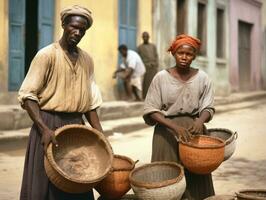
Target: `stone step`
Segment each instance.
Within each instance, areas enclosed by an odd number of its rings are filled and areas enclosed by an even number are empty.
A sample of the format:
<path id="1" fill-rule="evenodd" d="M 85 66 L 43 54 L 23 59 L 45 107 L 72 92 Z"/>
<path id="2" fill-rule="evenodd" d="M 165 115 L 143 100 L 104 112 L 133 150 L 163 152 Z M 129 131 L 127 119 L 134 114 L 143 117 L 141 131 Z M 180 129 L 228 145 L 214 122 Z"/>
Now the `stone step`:
<path id="1" fill-rule="evenodd" d="M 141 116 L 143 111 L 143 102 L 130 102 L 120 101 L 116 101 L 114 102 L 107 102 L 102 104 L 98 111 L 99 117 L 101 121 L 126 118 L 131 117 Z M 18 105 L 1 105 L 0 108 L 0 130 L 13 130 L 27 128 L 31 126 L 32 125 L 32 121 L 25 110 L 24 110 Z"/>
<path id="2" fill-rule="evenodd" d="M 132 118 L 128 118 L 111 120 L 104 121 L 101 123 L 104 131 L 104 133 L 107 137 L 118 134 L 125 134 L 134 131 L 142 129 L 148 127 L 144 122 L 142 118 L 140 117 L 130 117 Z M 5 144 L 9 142 L 13 142 L 17 140 L 26 140 L 28 137 L 30 131 L 30 127 L 25 129 L 11 130 L 4 130 L 0 131 L 0 145 Z M 85 124 L 89 126 L 88 122 Z"/>
<path id="3" fill-rule="evenodd" d="M 128 118 L 133 117 L 141 117 L 143 110 L 143 102 L 136 102 L 116 101 L 111 102 L 106 102 L 102 104 L 98 111 L 99 117 L 101 121 L 107 121 L 111 120 Z M 19 105 L 0 105 L 0 130 L 14 130 L 26 128 L 30 127 L 32 124 L 32 122 L 28 115 L 26 111 L 22 109 Z M 238 93 L 234 93 L 226 97 L 215 97 L 215 107 L 222 105 L 231 104 L 237 103 L 245 101 L 252 101 L 266 98 L 266 91 L 253 91 L 255 92 Z"/>

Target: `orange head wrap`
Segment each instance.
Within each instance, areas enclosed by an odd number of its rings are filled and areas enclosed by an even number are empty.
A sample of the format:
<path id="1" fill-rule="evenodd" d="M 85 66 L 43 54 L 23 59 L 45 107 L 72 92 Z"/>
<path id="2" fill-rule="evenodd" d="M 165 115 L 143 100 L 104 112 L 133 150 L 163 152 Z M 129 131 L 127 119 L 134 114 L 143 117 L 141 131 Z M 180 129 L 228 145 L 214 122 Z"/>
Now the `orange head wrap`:
<path id="1" fill-rule="evenodd" d="M 174 41 L 172 43 L 168 50 L 168 52 L 171 52 L 173 56 L 174 55 L 177 49 L 182 45 L 188 45 L 192 47 L 198 52 L 200 48 L 201 43 L 199 39 L 189 36 L 190 35 L 180 34 L 182 35 L 178 35 Z"/>

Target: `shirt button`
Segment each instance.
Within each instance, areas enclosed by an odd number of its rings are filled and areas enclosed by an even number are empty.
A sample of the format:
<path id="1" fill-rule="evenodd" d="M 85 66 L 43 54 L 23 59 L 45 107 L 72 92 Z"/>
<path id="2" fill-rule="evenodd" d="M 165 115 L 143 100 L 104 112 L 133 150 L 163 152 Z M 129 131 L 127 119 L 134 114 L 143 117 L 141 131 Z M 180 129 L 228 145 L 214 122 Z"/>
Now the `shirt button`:
<path id="1" fill-rule="evenodd" d="M 182 109 L 184 108 L 180 108 L 180 111 L 184 110 Z"/>

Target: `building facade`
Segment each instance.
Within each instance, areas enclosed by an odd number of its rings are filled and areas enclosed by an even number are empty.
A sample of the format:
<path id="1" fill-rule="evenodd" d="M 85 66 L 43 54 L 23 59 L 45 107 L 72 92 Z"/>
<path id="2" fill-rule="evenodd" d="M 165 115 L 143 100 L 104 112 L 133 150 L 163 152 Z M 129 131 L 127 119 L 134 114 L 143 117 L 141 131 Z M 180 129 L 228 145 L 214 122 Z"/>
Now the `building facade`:
<path id="1" fill-rule="evenodd" d="M 76 0 L 4 0 L 0 2 L 0 32 L 3 39 L 0 45 L 0 103 L 17 103 L 16 97 L 17 91 L 21 84 L 29 67 L 31 60 L 38 50 L 51 42 L 56 41 L 61 37 L 62 31 L 60 17 L 60 11 L 67 6 L 77 4 Z M 91 10 L 94 21 L 92 26 L 82 40 L 79 46 L 88 52 L 94 60 L 96 81 L 99 86 L 103 96 L 104 100 L 114 100 L 116 92 L 115 86 L 116 82 L 112 77 L 112 74 L 115 70 L 118 64 L 118 45 L 124 43 L 133 49 L 141 42 L 141 35 L 143 31 L 152 32 L 152 0 L 147 0 L 143 1 L 137 0 L 79 0 L 78 4 L 86 7 Z"/>
<path id="2" fill-rule="evenodd" d="M 258 0 L 235 0 L 230 2 L 229 20 L 230 32 L 230 70 L 229 68 L 230 80 L 231 86 L 233 91 L 244 91 L 257 90 L 262 88 L 263 77 L 262 72 L 263 39 L 262 38 L 263 29 L 261 19 L 262 21 L 262 2 Z"/>
<path id="3" fill-rule="evenodd" d="M 154 0 L 153 11 L 154 15 L 153 20 L 153 36 L 159 49 L 160 65 L 163 69 L 174 65 L 174 60 L 170 54 L 166 52 L 169 45 L 176 35 L 184 33 L 197 37 L 202 40 L 202 48 L 197 58 L 192 64 L 194 67 L 199 68 L 207 72 L 213 81 L 217 95 L 224 95 L 229 94 L 230 90 L 229 75 L 228 76 L 229 64 L 229 43 L 228 18 L 228 0 L 222 0 L 209 1 L 205 0 L 168 0 L 162 1 L 158 0 Z"/>

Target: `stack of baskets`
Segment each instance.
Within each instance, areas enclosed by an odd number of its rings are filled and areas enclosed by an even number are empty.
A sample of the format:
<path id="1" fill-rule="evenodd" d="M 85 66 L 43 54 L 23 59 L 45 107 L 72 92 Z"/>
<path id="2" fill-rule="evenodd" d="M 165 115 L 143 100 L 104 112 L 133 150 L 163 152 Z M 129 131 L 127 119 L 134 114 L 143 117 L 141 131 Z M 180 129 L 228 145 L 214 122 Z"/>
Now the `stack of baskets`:
<path id="1" fill-rule="evenodd" d="M 156 199 L 157 200 L 177 200 L 181 199 L 186 187 L 186 183 L 184 175 L 184 171 L 182 166 L 176 163 L 172 162 L 155 162 L 148 164 L 144 165 L 133 170 L 130 174 L 130 180 L 131 186 L 134 192 L 139 199 L 146 200 Z"/>
<path id="2" fill-rule="evenodd" d="M 130 172 L 134 169 L 135 165 L 135 162 L 131 159 L 125 156 L 119 155 L 114 155 L 114 161 L 113 159 L 112 169 L 111 173 L 98 184 L 95 188 L 100 195 L 101 195 L 101 199 L 109 200 L 122 198 L 130 189 L 131 188 L 130 184 L 129 177 Z"/>
<path id="3" fill-rule="evenodd" d="M 179 142 L 179 153 L 180 159 L 183 165 L 190 171 L 197 174 L 208 174 L 217 169 L 224 159 L 224 155 L 225 145 L 224 141 L 218 138 L 202 135 L 196 135 L 188 142 L 187 143 L 182 141 Z"/>
<path id="4" fill-rule="evenodd" d="M 55 186 L 63 191 L 70 193 L 82 193 L 90 191 L 95 185 L 108 175 L 111 169 L 113 160 L 113 152 L 111 146 L 103 134 L 95 129 L 82 125 L 67 125 L 60 128 L 55 131 L 56 139 L 58 143 L 58 147 L 56 147 L 52 144 L 49 145 L 47 151 L 47 156 L 44 163 L 47 176 L 50 180 Z M 89 174 L 81 174 L 80 178 L 73 177 L 73 174 L 68 172 L 65 168 L 60 167 L 60 163 L 63 159 L 61 158 L 70 160 L 74 165 L 81 164 L 85 160 L 89 159 L 89 163 L 86 167 L 86 171 L 83 172 L 89 172 Z M 82 155 L 77 155 L 67 158 L 69 152 L 73 152 L 78 149 L 82 149 L 81 150 Z"/>

